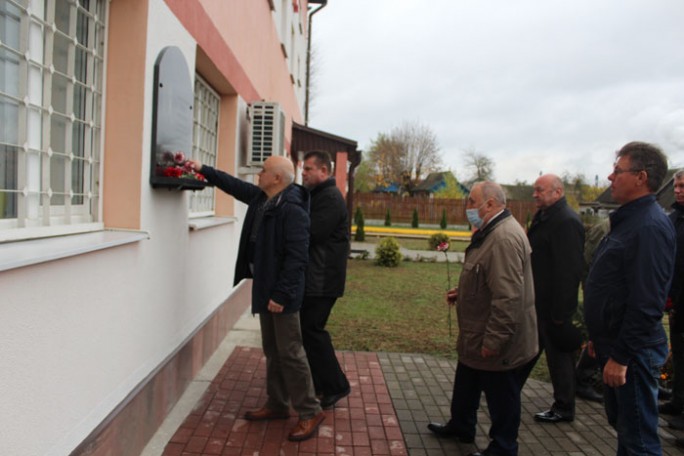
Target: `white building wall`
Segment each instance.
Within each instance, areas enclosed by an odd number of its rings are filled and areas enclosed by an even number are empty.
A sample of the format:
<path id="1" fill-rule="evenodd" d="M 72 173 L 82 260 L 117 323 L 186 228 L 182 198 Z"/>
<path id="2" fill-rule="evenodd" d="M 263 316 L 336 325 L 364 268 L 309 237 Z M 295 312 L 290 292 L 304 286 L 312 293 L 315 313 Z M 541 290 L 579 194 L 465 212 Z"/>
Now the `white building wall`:
<path id="1" fill-rule="evenodd" d="M 231 294 L 239 234 L 245 206 L 236 203 L 237 222 L 196 231 L 189 231 L 187 193 L 152 188 L 149 184 L 153 76 L 156 57 L 166 45 L 178 46 L 185 56 L 193 79 L 195 43 L 161 0 L 150 2 L 146 84 L 143 163 L 130 165 L 142 169 L 141 229 L 149 233 L 149 240 L 0 273 L 0 395 L 0 455 L 68 455 L 110 412 L 196 329 Z"/>

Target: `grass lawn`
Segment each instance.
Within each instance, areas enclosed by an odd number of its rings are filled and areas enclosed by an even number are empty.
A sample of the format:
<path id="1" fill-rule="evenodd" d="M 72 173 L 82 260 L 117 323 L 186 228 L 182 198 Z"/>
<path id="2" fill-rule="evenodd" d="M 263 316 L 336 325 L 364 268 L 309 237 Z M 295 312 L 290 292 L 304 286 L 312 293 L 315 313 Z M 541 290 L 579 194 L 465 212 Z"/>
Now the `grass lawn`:
<path id="1" fill-rule="evenodd" d="M 335 347 L 339 350 L 411 353 L 422 353 L 454 359 L 457 330 L 455 310 L 451 309 L 452 321 L 452 337 L 449 333 L 445 294 L 447 287 L 447 274 L 446 263 L 432 263 L 402 262 L 398 268 L 377 267 L 371 260 L 349 260 L 345 296 L 337 301 L 327 326 L 332 336 Z M 541 358 L 532 374 L 533 378 L 549 381 L 545 358 Z M 449 263 L 452 287 L 456 285 L 461 268 L 461 264 Z"/>

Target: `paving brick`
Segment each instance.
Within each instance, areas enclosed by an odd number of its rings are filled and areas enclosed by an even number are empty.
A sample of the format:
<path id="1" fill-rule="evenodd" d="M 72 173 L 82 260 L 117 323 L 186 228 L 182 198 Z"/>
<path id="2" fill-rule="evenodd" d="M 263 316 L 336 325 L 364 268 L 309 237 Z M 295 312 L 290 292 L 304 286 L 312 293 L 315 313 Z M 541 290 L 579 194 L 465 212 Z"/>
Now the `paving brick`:
<path id="1" fill-rule="evenodd" d="M 452 439 L 440 439 L 430 433 L 426 426 L 431 421 L 445 422 L 449 417 L 449 406 L 456 361 L 417 354 L 339 352 L 338 357 L 350 381 L 352 393 L 326 413 L 326 419 L 315 438 L 302 442 L 288 442 L 287 435 L 297 421 L 294 410 L 290 419 L 267 422 L 250 422 L 242 418 L 245 412 L 262 406 L 266 400 L 265 383 L 265 359 L 260 349 L 248 347 L 237 347 L 233 352 L 201 398 L 166 445 L 163 456 L 255 455 L 264 456 L 333 456 L 429 456 L 464 455 L 487 446 L 489 428 L 491 424 L 484 396 L 477 415 L 478 423 L 475 444 L 461 444 Z M 608 424 L 601 404 L 578 400 L 575 422 L 555 425 L 536 423 L 532 418 L 534 413 L 547 408 L 552 400 L 551 384 L 529 380 L 523 390 L 519 442 L 521 455 L 578 455 L 614 455 L 616 451 L 616 433 Z M 682 454 L 673 444 L 675 436 L 661 419 L 660 434 L 665 456 Z"/>

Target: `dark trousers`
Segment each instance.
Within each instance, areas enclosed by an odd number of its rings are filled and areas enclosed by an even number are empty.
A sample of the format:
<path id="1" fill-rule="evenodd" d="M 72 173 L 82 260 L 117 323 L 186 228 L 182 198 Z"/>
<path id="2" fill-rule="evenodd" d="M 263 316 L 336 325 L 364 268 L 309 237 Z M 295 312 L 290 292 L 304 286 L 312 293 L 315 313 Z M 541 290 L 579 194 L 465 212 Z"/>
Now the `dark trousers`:
<path id="1" fill-rule="evenodd" d="M 540 325 L 539 330 L 541 338 L 541 349 L 546 351 L 546 358 L 549 372 L 553 388 L 554 402 L 551 409 L 558 414 L 567 417 L 575 417 L 575 382 L 576 378 L 575 369 L 576 365 L 575 356 L 575 352 L 570 352 L 559 350 L 553 343 L 550 336 L 550 332 L 558 329 L 552 322 L 547 320 L 539 322 Z"/>
<path id="2" fill-rule="evenodd" d="M 671 348 L 673 377 L 672 394 L 671 402 L 679 406 L 684 406 L 684 333 L 672 331 L 672 324 L 671 327 L 670 340 Z"/>
<path id="3" fill-rule="evenodd" d="M 448 426 L 462 436 L 474 437 L 476 432 L 477 412 L 480 402 L 481 393 L 484 392 L 488 407 L 492 424 L 489 432 L 490 444 L 486 450 L 488 454 L 495 455 L 514 456 L 518 454 L 517 437 L 520 423 L 521 409 L 521 389 L 519 369 L 504 371 L 487 371 L 471 368 L 459 362 L 456 369 L 451 404 L 451 419 Z"/>
<path id="4" fill-rule="evenodd" d="M 574 418 L 575 414 L 575 402 L 576 376 L 575 371 L 576 367 L 575 352 L 565 352 L 558 349 L 552 342 L 549 333 L 554 330 L 555 325 L 551 321 L 545 320 L 539 320 L 538 324 L 540 351 L 533 360 L 525 365 L 520 371 L 521 388 L 523 386 L 529 375 L 543 352 L 546 351 L 546 360 L 553 388 L 554 402 L 550 409 L 562 416 Z"/>
<path id="5" fill-rule="evenodd" d="M 301 328 L 304 347 L 310 367 L 316 392 L 324 396 L 334 395 L 342 392 L 349 388 L 349 383 L 337 360 L 330 336 L 325 327 L 334 304 L 337 298 L 333 297 L 319 297 L 305 296 L 300 310 Z"/>

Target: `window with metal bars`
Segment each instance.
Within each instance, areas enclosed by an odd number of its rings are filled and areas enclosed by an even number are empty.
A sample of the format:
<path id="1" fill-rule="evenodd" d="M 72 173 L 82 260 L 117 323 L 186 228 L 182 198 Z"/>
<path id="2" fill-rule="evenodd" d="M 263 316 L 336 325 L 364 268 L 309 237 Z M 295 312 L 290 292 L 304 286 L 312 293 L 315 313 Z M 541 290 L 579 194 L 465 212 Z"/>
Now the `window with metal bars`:
<path id="1" fill-rule="evenodd" d="M 201 76 L 196 73 L 195 77 L 193 118 L 193 142 L 192 157 L 204 164 L 215 167 L 218 147 L 218 132 L 220 101 L 220 97 Z M 190 217 L 197 217 L 214 215 L 214 188 L 207 186 L 203 190 L 191 192 L 189 199 Z"/>
<path id="2" fill-rule="evenodd" d="M 100 0 L 0 0 L 0 240 L 38 236 L 86 230 L 89 225 L 99 223 L 103 71 L 106 1 Z"/>

